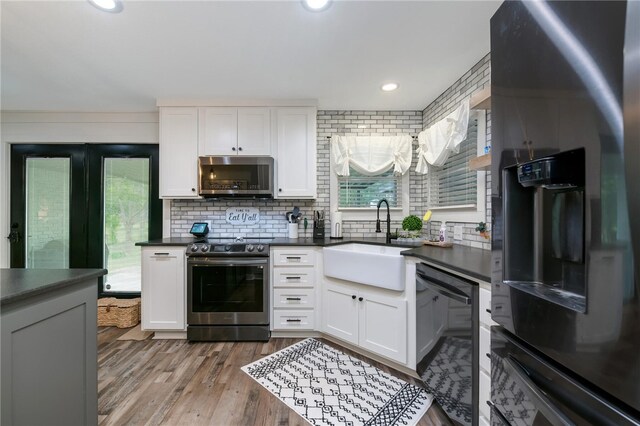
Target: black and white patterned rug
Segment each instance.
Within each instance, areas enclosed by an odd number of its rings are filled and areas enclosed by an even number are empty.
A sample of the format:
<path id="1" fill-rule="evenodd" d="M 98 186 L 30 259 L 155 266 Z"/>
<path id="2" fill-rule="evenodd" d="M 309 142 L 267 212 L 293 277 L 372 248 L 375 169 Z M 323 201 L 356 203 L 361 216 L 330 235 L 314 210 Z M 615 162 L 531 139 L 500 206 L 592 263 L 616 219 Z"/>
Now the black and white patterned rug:
<path id="1" fill-rule="evenodd" d="M 314 339 L 307 339 L 241 368 L 245 372 L 313 425 L 376 425 L 380 426 L 403 425 L 415 425 L 430 406 L 433 399 L 424 389 L 392 376 L 360 360 L 343 353 Z"/>
<path id="2" fill-rule="evenodd" d="M 451 419 L 461 424 L 472 424 L 472 345 L 470 340 L 448 336 L 443 338 L 442 343 L 433 359 L 422 376 L 428 392 L 432 393 L 438 403 Z"/>

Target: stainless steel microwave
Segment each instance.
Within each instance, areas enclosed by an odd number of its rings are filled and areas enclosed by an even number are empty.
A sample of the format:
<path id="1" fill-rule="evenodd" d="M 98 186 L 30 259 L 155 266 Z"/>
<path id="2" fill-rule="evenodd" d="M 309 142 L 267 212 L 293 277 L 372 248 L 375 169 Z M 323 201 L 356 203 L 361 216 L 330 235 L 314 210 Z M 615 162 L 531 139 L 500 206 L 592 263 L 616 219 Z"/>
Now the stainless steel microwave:
<path id="1" fill-rule="evenodd" d="M 208 198 L 224 198 L 228 197 L 241 198 L 273 198 L 273 182 L 274 158 L 266 156 L 253 157 L 247 156 L 200 156 L 199 161 L 199 195 Z"/>

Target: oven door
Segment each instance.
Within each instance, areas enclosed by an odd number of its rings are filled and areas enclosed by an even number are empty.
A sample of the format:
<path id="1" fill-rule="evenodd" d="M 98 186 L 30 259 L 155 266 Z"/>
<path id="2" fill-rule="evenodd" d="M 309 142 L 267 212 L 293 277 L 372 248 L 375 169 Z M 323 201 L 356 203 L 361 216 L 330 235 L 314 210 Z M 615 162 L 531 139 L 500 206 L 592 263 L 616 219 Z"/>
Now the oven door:
<path id="1" fill-rule="evenodd" d="M 234 258 L 192 257 L 188 259 L 187 296 L 187 324 L 192 325 L 269 325 L 268 286 L 269 277 L 268 268 L 268 258 Z"/>

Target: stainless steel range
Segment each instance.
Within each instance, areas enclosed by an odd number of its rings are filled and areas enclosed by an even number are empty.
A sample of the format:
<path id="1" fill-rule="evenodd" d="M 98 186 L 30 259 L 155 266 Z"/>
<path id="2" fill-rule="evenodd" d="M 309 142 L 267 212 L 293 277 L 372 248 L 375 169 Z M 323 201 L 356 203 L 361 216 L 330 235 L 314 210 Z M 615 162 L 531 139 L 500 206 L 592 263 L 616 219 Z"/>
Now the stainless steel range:
<path id="1" fill-rule="evenodd" d="M 231 239 L 205 240 L 191 244 L 187 250 L 187 338 L 192 341 L 269 341 L 269 239 Z"/>

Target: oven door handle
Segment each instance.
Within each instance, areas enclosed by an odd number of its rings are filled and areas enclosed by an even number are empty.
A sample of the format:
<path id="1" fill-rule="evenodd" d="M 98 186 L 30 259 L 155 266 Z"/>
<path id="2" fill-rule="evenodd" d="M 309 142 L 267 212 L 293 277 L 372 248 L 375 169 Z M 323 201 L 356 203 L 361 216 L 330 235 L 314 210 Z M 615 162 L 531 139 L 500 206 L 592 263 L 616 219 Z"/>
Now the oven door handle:
<path id="1" fill-rule="evenodd" d="M 188 258 L 188 264 L 192 266 L 208 266 L 215 265 L 230 266 L 241 265 L 245 266 L 256 265 L 268 265 L 268 258 L 253 258 L 249 259 L 241 258 L 243 259 L 234 258 L 236 259 L 222 258 L 205 258 L 201 257 L 199 258 Z"/>
<path id="2" fill-rule="evenodd" d="M 415 279 L 425 286 L 430 287 L 435 291 L 443 296 L 448 297 L 462 303 L 466 305 L 471 305 L 471 299 L 465 294 L 454 288 L 450 288 L 446 287 L 442 284 L 437 283 L 425 276 L 421 274 L 417 273 Z"/>
<path id="3" fill-rule="evenodd" d="M 525 369 L 516 360 L 509 356 L 503 359 L 503 364 L 508 372 L 519 384 L 521 388 L 534 402 L 536 406 L 550 423 L 555 426 L 572 426 L 576 424 L 560 411 L 538 387 L 529 376 Z"/>

